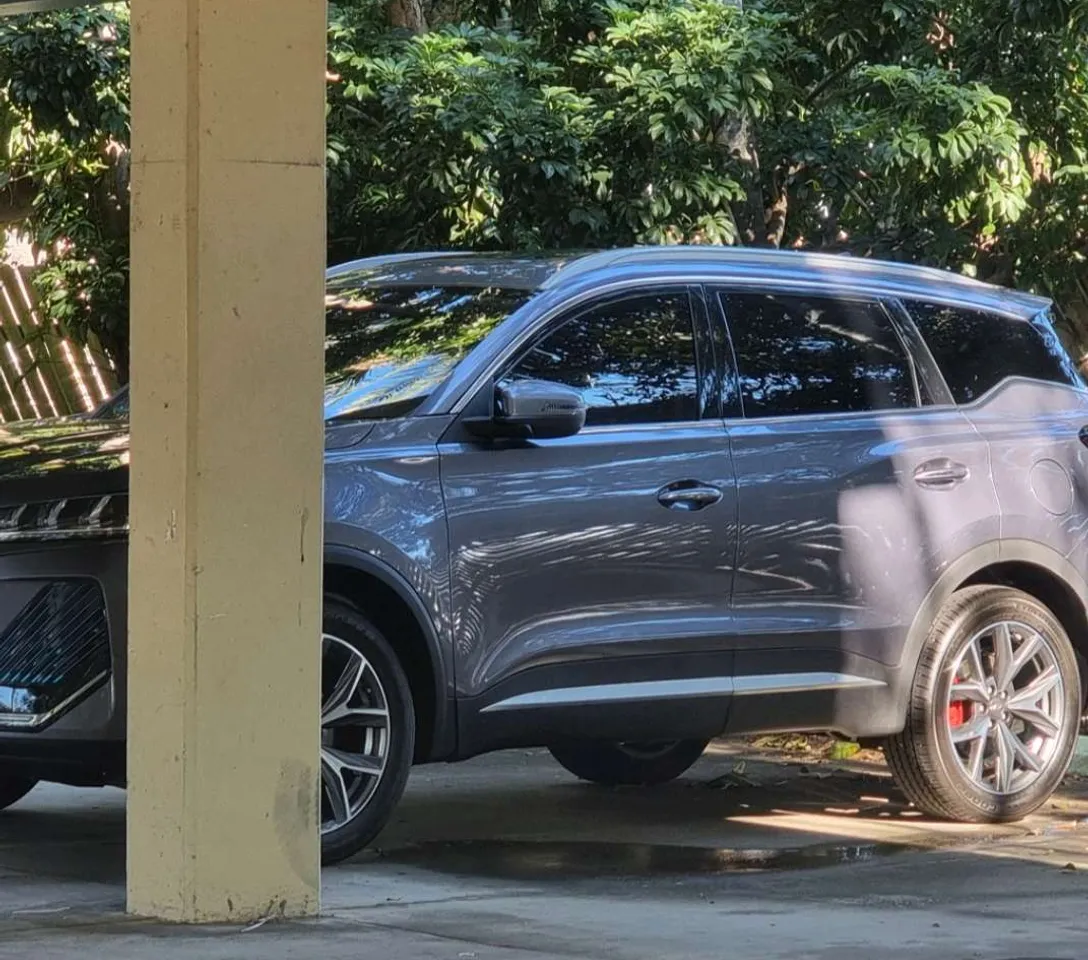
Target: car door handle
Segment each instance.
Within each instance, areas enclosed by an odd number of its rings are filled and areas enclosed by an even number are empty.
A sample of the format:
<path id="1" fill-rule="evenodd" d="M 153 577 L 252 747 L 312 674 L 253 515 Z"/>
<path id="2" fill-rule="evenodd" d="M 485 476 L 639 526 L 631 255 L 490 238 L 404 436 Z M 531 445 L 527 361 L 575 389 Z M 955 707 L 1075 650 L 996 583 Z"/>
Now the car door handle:
<path id="1" fill-rule="evenodd" d="M 966 465 L 946 458 L 938 458 L 919 465 L 915 470 L 913 475 L 916 483 L 924 488 L 944 489 L 951 488 L 968 479 L 970 472 Z"/>
<path id="2" fill-rule="evenodd" d="M 722 498 L 723 494 L 719 488 L 693 480 L 685 480 L 672 483 L 658 491 L 657 498 L 660 503 L 667 508 L 687 511 L 698 510 L 718 503 Z"/>

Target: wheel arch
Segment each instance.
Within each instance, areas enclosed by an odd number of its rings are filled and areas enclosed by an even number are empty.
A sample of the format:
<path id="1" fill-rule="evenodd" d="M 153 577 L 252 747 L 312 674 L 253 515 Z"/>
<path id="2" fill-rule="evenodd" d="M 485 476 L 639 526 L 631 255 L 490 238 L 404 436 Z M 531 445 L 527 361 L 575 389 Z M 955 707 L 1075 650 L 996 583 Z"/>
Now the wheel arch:
<path id="1" fill-rule="evenodd" d="M 905 720 L 910 691 L 926 639 L 939 610 L 955 592 L 967 586 L 989 584 L 1015 587 L 1033 596 L 1048 607 L 1062 623 L 1072 642 L 1080 663 L 1084 696 L 1088 701 L 1088 583 L 1072 563 L 1058 552 L 1038 542 L 1022 540 L 1007 540 L 980 545 L 957 558 L 938 578 L 924 599 L 909 630 L 900 667 L 900 688 L 897 692 L 901 713 Z"/>
<path id="2" fill-rule="evenodd" d="M 380 558 L 349 547 L 327 545 L 324 554 L 324 589 L 357 607 L 375 622 L 389 640 L 405 669 L 413 696 L 417 722 L 416 763 L 442 759 L 454 754 L 456 749 L 456 729 L 452 683 L 439 634 L 426 604 L 404 576 Z"/>

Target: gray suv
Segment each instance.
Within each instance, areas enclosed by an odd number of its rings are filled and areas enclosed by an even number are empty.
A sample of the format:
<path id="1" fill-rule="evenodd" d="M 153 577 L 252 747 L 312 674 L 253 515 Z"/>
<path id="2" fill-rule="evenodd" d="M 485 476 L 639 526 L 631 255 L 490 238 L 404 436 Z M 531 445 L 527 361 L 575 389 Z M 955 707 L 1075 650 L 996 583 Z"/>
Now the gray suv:
<path id="1" fill-rule="evenodd" d="M 977 823 L 1018 819 L 1045 802 L 1068 769 L 1083 712 L 1088 598 L 1088 392 L 1056 329 L 1052 303 L 942 272 L 857 259 L 737 249 L 649 248 L 562 257 L 415 255 L 359 261 L 328 272 L 327 316 L 325 618 L 323 640 L 322 836 L 326 863 L 352 856 L 376 836 L 398 801 L 413 763 L 460 759 L 503 748 L 543 745 L 576 777 L 605 784 L 655 784 L 682 775 L 715 736 L 775 731 L 827 731 L 882 744 L 903 793 L 927 815 Z M 11 805 L 42 779 L 81 784 L 124 784 L 128 402 L 123 395 L 92 418 L 9 427 L 0 459 L 0 803 Z"/>

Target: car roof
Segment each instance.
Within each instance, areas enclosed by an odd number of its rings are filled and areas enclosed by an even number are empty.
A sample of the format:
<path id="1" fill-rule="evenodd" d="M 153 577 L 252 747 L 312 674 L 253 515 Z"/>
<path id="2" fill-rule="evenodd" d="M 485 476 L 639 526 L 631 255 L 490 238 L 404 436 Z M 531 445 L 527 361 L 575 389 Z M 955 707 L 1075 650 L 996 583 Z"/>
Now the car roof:
<path id="1" fill-rule="evenodd" d="M 327 292 L 332 296 L 359 285 L 437 285 L 474 287 L 497 286 L 526 291 L 538 291 L 566 264 L 586 256 L 581 253 L 565 255 L 553 253 L 540 255 L 504 253 L 431 252 L 387 255 L 357 260 L 331 268 L 327 272 Z"/>
<path id="2" fill-rule="evenodd" d="M 812 284 L 822 286 L 844 285 L 859 291 L 972 305 L 1028 318 L 1051 306 L 1050 299 L 994 285 L 947 270 L 842 254 L 827 254 L 762 248 L 672 245 L 622 248 L 597 252 L 583 251 L 534 254 L 450 252 L 428 252 L 374 257 L 343 264 L 328 271 L 329 291 L 331 295 L 355 285 L 372 283 L 483 286 L 500 286 L 527 291 L 553 289 L 599 274 L 601 281 L 642 272 L 707 280 Z"/>

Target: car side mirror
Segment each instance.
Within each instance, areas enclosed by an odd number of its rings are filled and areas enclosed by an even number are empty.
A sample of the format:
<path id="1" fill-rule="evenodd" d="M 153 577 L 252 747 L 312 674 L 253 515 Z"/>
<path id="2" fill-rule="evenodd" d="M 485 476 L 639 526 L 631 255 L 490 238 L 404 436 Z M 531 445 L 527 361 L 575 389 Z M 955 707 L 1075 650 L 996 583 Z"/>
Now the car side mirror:
<path id="1" fill-rule="evenodd" d="M 475 436 L 490 439 L 542 439 L 568 437 L 577 434 L 585 424 L 587 408 L 580 391 L 563 384 L 542 380 L 519 380 L 498 384 L 495 389 L 493 416 L 465 419 L 465 427 Z"/>

